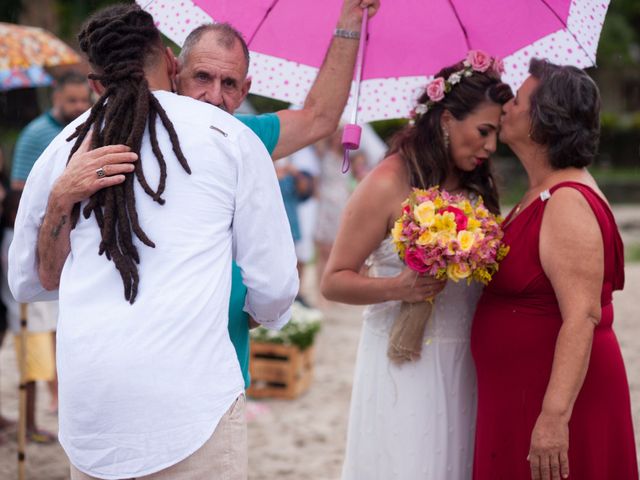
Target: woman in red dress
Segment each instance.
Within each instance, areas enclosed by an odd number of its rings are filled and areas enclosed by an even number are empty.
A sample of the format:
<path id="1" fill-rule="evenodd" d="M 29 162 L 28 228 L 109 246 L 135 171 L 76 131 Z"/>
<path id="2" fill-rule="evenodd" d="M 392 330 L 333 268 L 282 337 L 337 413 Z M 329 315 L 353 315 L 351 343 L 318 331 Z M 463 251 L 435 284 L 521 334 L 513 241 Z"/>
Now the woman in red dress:
<path id="1" fill-rule="evenodd" d="M 586 168 L 596 155 L 599 133 L 599 89 L 582 70 L 533 60 L 528 78 L 514 99 L 505 105 L 500 137 L 517 154 L 529 177 L 529 189 L 505 221 L 505 240 L 511 250 L 479 302 L 472 330 L 471 345 L 478 375 L 478 410 L 474 467 L 474 480 L 523 479 L 638 480 L 638 473 L 628 385 L 618 342 L 612 328 L 613 317 L 612 292 L 621 289 L 624 283 L 623 245 L 607 201 Z"/>

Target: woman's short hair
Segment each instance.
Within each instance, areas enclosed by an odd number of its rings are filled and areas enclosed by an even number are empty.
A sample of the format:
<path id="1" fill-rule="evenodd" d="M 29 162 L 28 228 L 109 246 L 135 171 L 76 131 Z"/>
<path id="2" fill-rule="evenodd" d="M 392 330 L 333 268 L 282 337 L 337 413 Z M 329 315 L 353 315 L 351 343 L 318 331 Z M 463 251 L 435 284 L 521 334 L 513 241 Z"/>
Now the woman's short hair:
<path id="1" fill-rule="evenodd" d="M 592 163 L 597 153 L 600 133 L 600 93 L 595 83 L 584 71 L 572 66 L 559 66 L 545 60 L 531 59 L 529 73 L 538 80 L 539 84 L 530 97 L 531 137 L 534 141 L 547 147 L 551 166 L 556 169 L 575 167 L 579 168 L 587 166 Z"/>

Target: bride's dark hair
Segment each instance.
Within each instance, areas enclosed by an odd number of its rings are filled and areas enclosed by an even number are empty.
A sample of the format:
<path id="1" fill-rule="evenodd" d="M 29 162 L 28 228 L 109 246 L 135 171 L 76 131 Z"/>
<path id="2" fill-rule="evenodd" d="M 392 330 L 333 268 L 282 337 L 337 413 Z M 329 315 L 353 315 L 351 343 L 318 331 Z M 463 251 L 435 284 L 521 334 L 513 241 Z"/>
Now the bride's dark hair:
<path id="1" fill-rule="evenodd" d="M 407 164 L 411 186 L 421 188 L 428 188 L 443 183 L 450 168 L 451 160 L 445 144 L 441 124 L 441 116 L 445 110 L 450 112 L 456 120 L 462 120 L 484 102 L 493 102 L 502 106 L 513 97 L 511 88 L 501 81 L 499 74 L 491 69 L 486 72 L 474 71 L 471 76 L 465 77 L 448 92 L 442 100 L 431 105 L 428 111 L 417 118 L 414 125 L 409 125 L 392 137 L 389 154 L 398 153 Z M 457 171 L 460 177 L 461 187 L 483 197 L 486 206 L 492 213 L 499 213 L 499 197 L 489 160 L 470 172 Z M 452 74 L 465 68 L 462 62 L 440 70 L 435 76 L 447 79 Z M 425 104 L 430 100 L 425 90 L 418 100 L 418 104 Z"/>

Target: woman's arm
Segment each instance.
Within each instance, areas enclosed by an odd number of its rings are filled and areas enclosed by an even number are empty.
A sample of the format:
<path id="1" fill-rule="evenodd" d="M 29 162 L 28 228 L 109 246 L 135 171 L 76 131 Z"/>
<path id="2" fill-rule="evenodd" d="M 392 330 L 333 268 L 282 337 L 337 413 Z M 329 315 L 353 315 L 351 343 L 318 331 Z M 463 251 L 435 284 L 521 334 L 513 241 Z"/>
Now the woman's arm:
<path id="1" fill-rule="evenodd" d="M 410 191 L 403 164 L 398 157 L 393 156 L 386 159 L 367 176 L 357 188 L 345 207 L 339 231 L 331 252 L 321 283 L 321 289 L 324 296 L 331 300 L 353 304 L 370 304 L 393 300 L 403 300 L 409 302 L 418 302 L 436 294 L 443 288 L 444 283 L 429 277 L 421 277 L 407 268 L 399 276 L 386 278 L 372 278 L 364 276 L 359 273 L 363 263 L 389 233 L 390 226 L 401 212 L 400 206 Z"/>
<path id="2" fill-rule="evenodd" d="M 574 404 L 582 386 L 589 364 L 594 328 L 600 320 L 601 310 L 600 300 L 604 274 L 604 250 L 601 231 L 595 216 L 584 196 L 575 189 L 563 188 L 555 192 L 547 204 L 541 228 L 539 249 L 542 266 L 552 285 L 558 301 L 562 317 L 562 324 L 557 338 L 552 370 L 542 406 L 542 410 L 532 433 L 530 456 L 533 479 L 568 477 L 568 424 Z"/>

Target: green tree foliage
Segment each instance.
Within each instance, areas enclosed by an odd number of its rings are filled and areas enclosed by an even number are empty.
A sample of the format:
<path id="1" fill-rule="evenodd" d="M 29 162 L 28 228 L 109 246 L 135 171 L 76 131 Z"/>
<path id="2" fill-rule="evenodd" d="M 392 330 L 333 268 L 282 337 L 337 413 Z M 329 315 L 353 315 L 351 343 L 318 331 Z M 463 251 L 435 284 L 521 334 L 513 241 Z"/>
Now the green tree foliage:
<path id="1" fill-rule="evenodd" d="M 19 19 L 20 12 L 22 11 L 22 0 L 3 0 L 0 3 L 0 21 L 5 22 L 14 23 L 18 23 Z"/>
<path id="2" fill-rule="evenodd" d="M 640 63 L 640 0 L 612 0 L 605 20 L 597 54 L 599 66 L 616 66 L 631 65 Z"/>
<path id="3" fill-rule="evenodd" d="M 57 16 L 59 20 L 59 28 L 56 34 L 68 41 L 74 40 L 70 43 L 75 43 L 75 38 L 82 24 L 91 13 L 105 6 L 116 3 L 133 3 L 133 1 L 113 0 L 56 0 L 55 5 Z"/>

